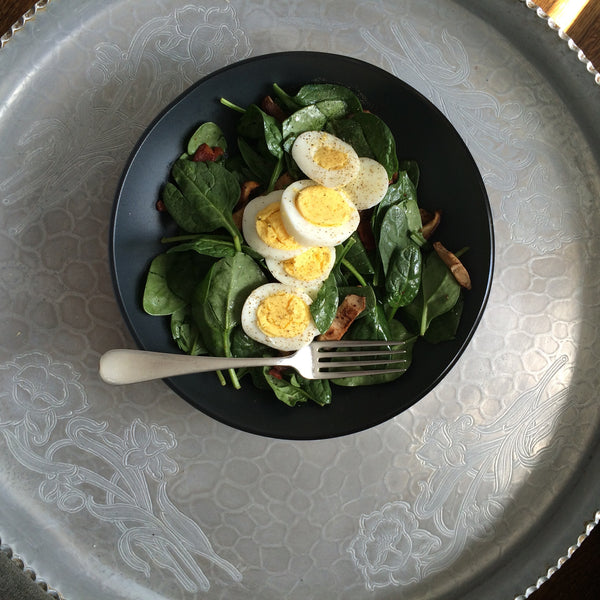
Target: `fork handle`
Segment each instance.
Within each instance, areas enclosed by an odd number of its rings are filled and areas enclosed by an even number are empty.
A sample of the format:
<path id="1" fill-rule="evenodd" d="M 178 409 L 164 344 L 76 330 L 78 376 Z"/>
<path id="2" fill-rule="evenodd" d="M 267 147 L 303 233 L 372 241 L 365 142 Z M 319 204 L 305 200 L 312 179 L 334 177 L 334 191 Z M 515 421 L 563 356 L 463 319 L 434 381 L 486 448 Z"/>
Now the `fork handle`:
<path id="1" fill-rule="evenodd" d="M 112 384 L 124 384 L 135 383 L 176 376 L 232 368 L 283 365 L 287 363 L 286 357 L 258 358 L 229 358 L 205 356 L 195 356 L 126 349 L 114 349 L 106 352 L 100 359 L 99 372 L 102 379 L 106 382 Z"/>

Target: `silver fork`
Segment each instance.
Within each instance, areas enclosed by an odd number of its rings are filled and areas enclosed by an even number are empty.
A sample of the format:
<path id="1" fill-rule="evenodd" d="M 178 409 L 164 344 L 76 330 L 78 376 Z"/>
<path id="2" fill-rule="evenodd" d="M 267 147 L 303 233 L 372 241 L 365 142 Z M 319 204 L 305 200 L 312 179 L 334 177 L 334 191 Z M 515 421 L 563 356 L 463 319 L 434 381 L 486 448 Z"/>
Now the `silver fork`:
<path id="1" fill-rule="evenodd" d="M 121 349 L 110 350 L 101 357 L 99 370 L 101 378 L 107 383 L 116 384 L 127 384 L 188 374 L 244 367 L 271 366 L 282 366 L 292 367 L 307 379 L 331 379 L 352 376 L 370 375 L 401 372 L 406 368 L 405 343 L 401 341 L 347 341 L 316 341 L 290 355 L 264 358 L 230 358 L 163 353 L 137 350 Z M 366 369 L 363 367 L 380 367 Z"/>

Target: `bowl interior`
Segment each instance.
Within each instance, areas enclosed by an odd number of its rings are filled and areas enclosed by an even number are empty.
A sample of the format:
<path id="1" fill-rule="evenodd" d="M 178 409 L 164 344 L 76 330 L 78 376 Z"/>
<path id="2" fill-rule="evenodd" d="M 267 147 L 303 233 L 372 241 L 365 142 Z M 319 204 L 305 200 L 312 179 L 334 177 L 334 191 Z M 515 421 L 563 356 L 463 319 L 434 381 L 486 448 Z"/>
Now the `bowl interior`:
<path id="1" fill-rule="evenodd" d="M 202 121 L 218 122 L 229 140 L 235 140 L 234 123 L 237 116 L 218 102 L 222 96 L 241 106 L 256 102 L 270 91 L 273 82 L 292 92 L 307 82 L 328 82 L 349 86 L 363 101 L 365 108 L 383 118 L 395 135 L 399 157 L 417 160 L 421 174 L 418 190 L 420 207 L 443 210 L 444 217 L 438 236 L 448 248 L 470 247 L 470 251 L 462 258 L 470 273 L 474 288 L 465 294 L 464 312 L 455 340 L 438 345 L 416 344 L 412 367 L 397 381 L 376 387 L 376 397 L 371 400 L 374 388 L 347 388 L 334 386 L 332 405 L 322 408 L 313 403 L 291 408 L 276 400 L 270 393 L 256 389 L 249 380 L 243 380 L 242 390 L 221 386 L 213 373 L 167 379 L 172 389 L 199 410 L 232 427 L 264 436 L 292 439 L 319 439 L 354 433 L 387 421 L 418 401 L 443 379 L 468 344 L 479 322 L 488 297 L 493 269 L 493 233 L 490 207 L 481 175 L 466 145 L 444 115 L 422 95 L 386 71 L 362 61 L 338 55 L 310 52 L 289 52 L 252 58 L 215 72 L 192 86 L 159 115 L 141 138 L 129 159 L 118 189 L 112 216 L 110 259 L 116 293 L 125 321 L 138 345 L 144 349 L 167 352 L 180 352 L 170 337 L 168 319 L 149 316 L 142 309 L 141 301 L 147 269 L 152 258 L 164 250 L 160 240 L 173 225 L 154 207 L 174 160 L 180 155 L 189 136 Z"/>

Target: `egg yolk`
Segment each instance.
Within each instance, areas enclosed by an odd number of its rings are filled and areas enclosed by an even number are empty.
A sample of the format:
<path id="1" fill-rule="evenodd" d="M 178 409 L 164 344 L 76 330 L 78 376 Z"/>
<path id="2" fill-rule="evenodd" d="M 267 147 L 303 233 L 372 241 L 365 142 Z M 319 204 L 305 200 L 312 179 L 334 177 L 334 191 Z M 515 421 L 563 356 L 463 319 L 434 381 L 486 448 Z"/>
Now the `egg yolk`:
<path id="1" fill-rule="evenodd" d="M 264 243 L 273 248 L 288 250 L 294 250 L 301 247 L 291 235 L 286 230 L 282 221 L 279 202 L 275 202 L 270 204 L 257 213 L 256 220 L 256 230 L 259 237 Z"/>
<path id="2" fill-rule="evenodd" d="M 257 309 L 256 314 L 257 325 L 266 336 L 292 338 L 303 333 L 310 322 L 310 313 L 309 308 L 302 298 L 288 292 L 278 292 L 262 300 Z"/>
<path id="3" fill-rule="evenodd" d="M 283 261 L 283 266 L 284 270 L 289 276 L 302 281 L 311 281 L 317 278 L 323 274 L 330 263 L 331 253 L 331 249 L 327 247 L 314 247 L 300 254 L 293 258 Z"/>
<path id="4" fill-rule="evenodd" d="M 338 226 L 347 222 L 352 217 L 352 208 L 342 193 L 334 189 L 319 185 L 306 187 L 299 191 L 296 197 L 296 207 L 303 218 L 313 224 L 321 226 Z"/>
<path id="5" fill-rule="evenodd" d="M 320 146 L 315 152 L 313 156 L 314 162 L 321 167 L 328 170 L 336 170 L 343 169 L 348 162 L 348 157 L 347 153 L 330 146 Z"/>

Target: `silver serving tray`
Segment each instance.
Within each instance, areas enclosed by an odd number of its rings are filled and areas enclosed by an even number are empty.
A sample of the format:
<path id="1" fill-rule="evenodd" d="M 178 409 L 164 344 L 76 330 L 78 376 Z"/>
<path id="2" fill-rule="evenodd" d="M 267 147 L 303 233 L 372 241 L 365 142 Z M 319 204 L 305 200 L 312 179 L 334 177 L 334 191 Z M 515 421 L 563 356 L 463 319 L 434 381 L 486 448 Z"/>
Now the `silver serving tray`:
<path id="1" fill-rule="evenodd" d="M 564 42 L 517 0 L 468 0 L 279 3 L 254 0 L 187 4 L 171 0 L 53 1 L 0 50 L 0 445 L 0 528 L 3 539 L 67 598 L 169 599 L 312 598 L 335 596 L 347 598 L 509 599 L 523 593 L 562 556 L 598 509 L 600 481 L 597 469 L 600 416 L 597 409 L 600 276 L 594 259 L 599 253 L 600 125 L 597 119 L 598 87 Z M 489 306 L 472 342 L 443 384 L 398 418 L 359 434 L 324 441 L 294 442 L 263 438 L 234 430 L 195 411 L 161 382 L 112 389 L 97 376 L 98 357 L 109 348 L 132 345 L 114 299 L 108 265 L 108 224 L 118 178 L 134 143 L 156 114 L 190 84 L 218 68 L 252 55 L 298 49 L 344 53 L 385 68 L 418 89 L 445 113 L 466 141 L 484 177 L 494 214 L 496 265 Z"/>

